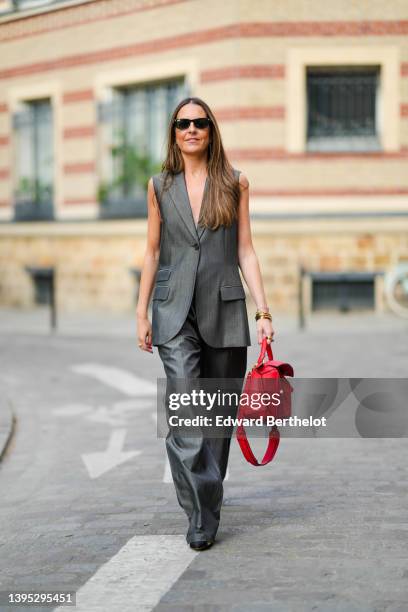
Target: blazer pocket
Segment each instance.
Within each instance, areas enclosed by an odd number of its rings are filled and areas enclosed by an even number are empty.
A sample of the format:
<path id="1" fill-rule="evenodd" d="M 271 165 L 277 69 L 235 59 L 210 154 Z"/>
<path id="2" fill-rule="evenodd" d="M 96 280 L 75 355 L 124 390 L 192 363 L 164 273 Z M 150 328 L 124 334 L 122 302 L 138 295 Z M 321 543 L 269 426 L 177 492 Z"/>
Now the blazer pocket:
<path id="1" fill-rule="evenodd" d="M 156 282 L 165 281 L 169 279 L 171 273 L 171 269 L 169 268 L 162 268 L 157 271 L 156 278 Z"/>
<path id="2" fill-rule="evenodd" d="M 153 296 L 152 300 L 163 300 L 167 299 L 169 293 L 170 287 L 171 286 L 160 285 L 162 286 L 156 286 L 154 290 Z"/>
<path id="3" fill-rule="evenodd" d="M 224 285 L 220 287 L 221 299 L 225 301 L 240 299 L 245 299 L 246 295 L 245 296 L 245 291 L 242 285 Z"/>

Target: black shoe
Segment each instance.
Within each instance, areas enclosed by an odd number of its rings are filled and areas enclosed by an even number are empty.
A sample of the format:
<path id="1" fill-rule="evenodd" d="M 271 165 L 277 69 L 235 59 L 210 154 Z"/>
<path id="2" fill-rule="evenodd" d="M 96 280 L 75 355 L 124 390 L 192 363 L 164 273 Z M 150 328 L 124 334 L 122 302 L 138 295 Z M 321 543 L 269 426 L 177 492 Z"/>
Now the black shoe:
<path id="1" fill-rule="evenodd" d="M 190 542 L 190 546 L 193 550 L 200 551 L 210 548 L 213 544 L 213 541 L 201 540 L 197 540 L 199 541 L 194 541 Z"/>

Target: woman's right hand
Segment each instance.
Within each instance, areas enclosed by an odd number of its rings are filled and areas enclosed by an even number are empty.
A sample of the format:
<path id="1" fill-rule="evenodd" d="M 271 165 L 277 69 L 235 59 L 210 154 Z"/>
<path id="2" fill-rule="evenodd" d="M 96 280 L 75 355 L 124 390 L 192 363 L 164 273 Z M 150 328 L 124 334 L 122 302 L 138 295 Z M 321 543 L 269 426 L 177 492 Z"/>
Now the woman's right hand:
<path id="1" fill-rule="evenodd" d="M 147 316 L 142 317 L 137 316 L 137 326 L 139 349 L 147 351 L 153 353 L 152 344 L 152 327 L 150 322 Z"/>

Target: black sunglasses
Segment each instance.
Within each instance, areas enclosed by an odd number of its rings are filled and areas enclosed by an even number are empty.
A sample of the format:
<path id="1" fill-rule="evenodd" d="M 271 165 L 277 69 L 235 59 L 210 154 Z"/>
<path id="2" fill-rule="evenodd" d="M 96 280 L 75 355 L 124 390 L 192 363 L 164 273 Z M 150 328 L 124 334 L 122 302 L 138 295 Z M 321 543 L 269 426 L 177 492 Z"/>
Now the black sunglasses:
<path id="1" fill-rule="evenodd" d="M 174 121 L 176 128 L 182 131 L 188 129 L 192 121 L 196 129 L 206 129 L 209 125 L 211 120 L 207 117 L 204 118 L 199 118 L 193 119 L 181 118 Z"/>

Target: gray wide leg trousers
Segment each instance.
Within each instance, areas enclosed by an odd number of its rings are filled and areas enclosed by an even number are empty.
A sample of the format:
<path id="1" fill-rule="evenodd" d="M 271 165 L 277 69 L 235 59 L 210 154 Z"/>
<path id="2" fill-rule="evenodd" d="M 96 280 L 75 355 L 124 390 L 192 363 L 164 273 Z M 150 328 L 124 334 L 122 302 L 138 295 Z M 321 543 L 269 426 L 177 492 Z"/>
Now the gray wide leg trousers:
<path id="1" fill-rule="evenodd" d="M 232 432 L 232 427 L 227 437 L 207 437 L 201 436 L 187 437 L 176 435 L 170 429 L 165 440 L 173 480 L 179 505 L 183 508 L 189 520 L 189 527 L 186 537 L 187 543 L 199 540 L 214 540 L 218 529 L 223 496 L 223 481 L 226 475 Z M 244 380 L 247 364 L 247 347 L 214 348 L 207 345 L 201 336 L 197 325 L 194 293 L 189 313 L 179 333 L 167 343 L 157 346 L 162 361 L 168 383 L 171 378 L 187 379 L 202 378 L 231 378 Z"/>

